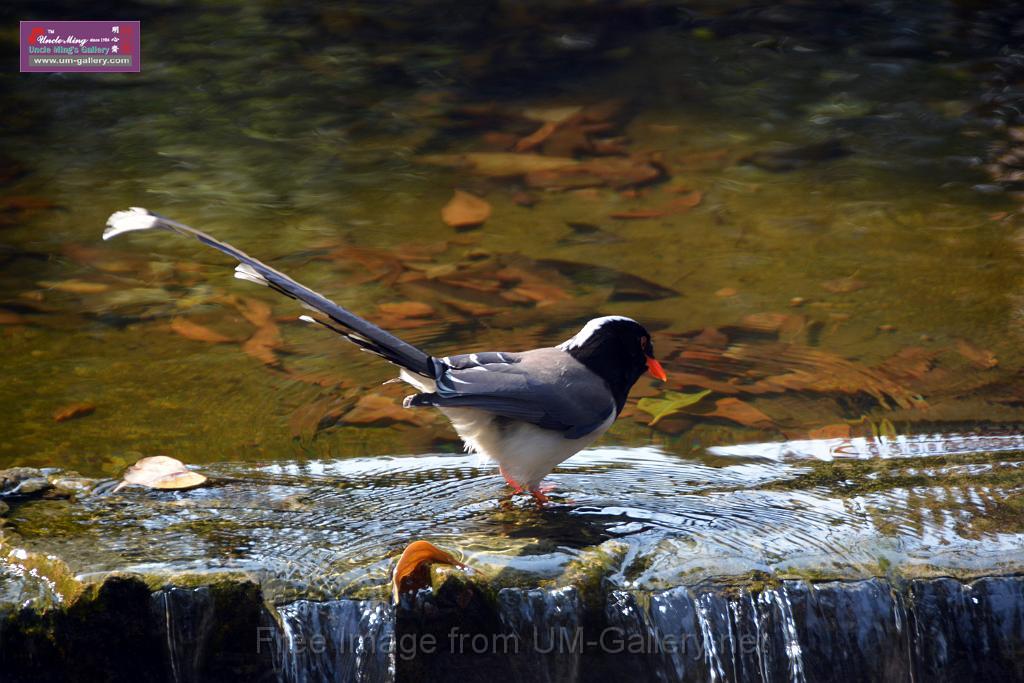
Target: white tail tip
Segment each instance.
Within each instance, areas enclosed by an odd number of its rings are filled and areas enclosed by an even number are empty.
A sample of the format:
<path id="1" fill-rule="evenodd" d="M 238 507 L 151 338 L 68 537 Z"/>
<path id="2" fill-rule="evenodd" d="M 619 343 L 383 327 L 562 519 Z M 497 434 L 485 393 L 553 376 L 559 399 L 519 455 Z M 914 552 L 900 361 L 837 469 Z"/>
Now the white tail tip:
<path id="1" fill-rule="evenodd" d="M 306 315 L 300 315 L 298 319 L 305 322 L 313 324 L 318 324 L 318 323 L 315 319 L 310 316 Z"/>
<path id="2" fill-rule="evenodd" d="M 105 241 L 126 232 L 150 229 L 157 225 L 158 218 L 142 207 L 132 207 L 128 210 L 115 212 L 108 218 L 107 227 L 102 236 Z"/>
<path id="3" fill-rule="evenodd" d="M 249 265 L 244 263 L 236 266 L 234 276 L 235 278 L 247 281 L 264 286 L 269 286 L 269 282 L 262 275 Z"/>

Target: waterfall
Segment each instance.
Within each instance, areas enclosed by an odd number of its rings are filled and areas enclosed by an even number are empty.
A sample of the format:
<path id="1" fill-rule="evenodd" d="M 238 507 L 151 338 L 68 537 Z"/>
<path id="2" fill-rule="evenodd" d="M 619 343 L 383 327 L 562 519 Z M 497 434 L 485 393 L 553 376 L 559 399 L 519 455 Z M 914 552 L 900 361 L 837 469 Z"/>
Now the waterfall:
<path id="1" fill-rule="evenodd" d="M 164 645 L 163 678 L 178 683 L 206 680 L 247 680 L 241 668 L 288 683 L 328 681 L 384 682 L 421 679 L 488 683 L 496 680 L 533 682 L 649 680 L 677 683 L 732 680 L 741 683 L 843 682 L 853 680 L 915 681 L 1024 680 L 1024 576 L 1003 576 L 963 582 L 949 578 L 919 579 L 900 584 L 881 579 L 816 582 L 786 580 L 744 584 L 708 583 L 653 592 L 625 590 L 582 594 L 578 589 L 504 589 L 489 595 L 469 584 L 406 596 L 398 607 L 374 600 L 295 601 L 272 609 L 263 606 L 258 589 L 223 596 L 223 587 L 167 588 L 151 594 L 153 636 Z M 231 625 L 236 612 L 248 615 Z M 240 651 L 223 651 L 232 642 Z"/>

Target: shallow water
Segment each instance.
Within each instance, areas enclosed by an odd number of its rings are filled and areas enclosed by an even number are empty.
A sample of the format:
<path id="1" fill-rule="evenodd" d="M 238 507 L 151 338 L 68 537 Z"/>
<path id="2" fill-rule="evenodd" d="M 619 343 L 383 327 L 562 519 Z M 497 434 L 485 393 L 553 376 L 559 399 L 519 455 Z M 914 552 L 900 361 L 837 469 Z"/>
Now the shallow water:
<path id="1" fill-rule="evenodd" d="M 163 453 L 202 467 L 216 485 L 180 495 L 137 491 L 15 506 L 9 530 L 28 545 L 59 553 L 82 573 L 123 567 L 252 569 L 288 589 L 333 594 L 382 585 L 392 556 L 409 540 L 425 536 L 500 571 L 509 582 L 558 578 L 571 560 L 601 547 L 620 553 L 617 581 L 653 588 L 717 573 L 789 568 L 843 575 L 877 574 L 880 561 L 972 571 L 1014 565 L 1021 536 L 1014 512 L 999 507 L 1023 485 L 1015 451 L 888 465 L 869 463 L 845 480 L 821 465 L 722 458 L 762 454 L 737 445 L 925 434 L 979 433 L 1014 438 L 1024 417 L 1021 391 L 1021 265 L 1016 204 L 978 168 L 997 139 L 981 105 L 988 87 L 984 46 L 950 44 L 959 26 L 946 7 L 753 10 L 702 7 L 618 32 L 568 32 L 555 23 L 533 30 L 496 25 L 469 42 L 458 20 L 432 43 L 397 25 L 384 32 L 374 16 L 246 2 L 199 14 L 170 6 L 142 17 L 146 60 L 141 75 L 4 77 L 13 105 L 0 115 L 9 176 L 0 189 L 0 323 L 5 380 L 0 386 L 0 465 L 58 467 L 95 477 L 116 477 L 139 456 Z M 546 512 L 506 500 L 493 468 L 464 455 L 444 421 L 422 415 L 399 419 L 379 406 L 355 420 L 354 404 L 367 393 L 400 400 L 388 366 L 296 321 L 296 307 L 231 278 L 230 262 L 196 244 L 163 235 L 131 235 L 107 244 L 98 240 L 108 214 L 131 205 L 145 206 L 228 240 L 435 354 L 558 343 L 595 314 L 628 314 L 651 326 L 673 390 L 715 389 L 708 400 L 653 427 L 634 399 L 660 396 L 665 387 L 645 379 L 602 446 L 571 460 L 553 476 L 561 503 Z M 632 153 L 658 153 L 666 175 L 634 196 L 609 186 L 566 192 L 533 191 L 534 207 L 515 203 L 524 182 L 424 163 L 430 155 L 492 151 L 486 137 L 508 112 L 603 103 L 611 97 L 631 102 L 611 133 Z M 847 154 L 775 171 L 742 161 L 754 153 L 839 139 Z M 537 299 L 503 296 L 444 281 L 453 271 L 492 281 L 503 268 L 548 285 Z M 459 232 L 439 220 L 455 186 L 483 195 L 494 209 L 483 227 Z M 281 340 L 265 357 L 242 349 L 255 328 L 232 295 L 270 304 Z M 664 207 L 682 189 L 702 192 L 696 208 L 648 219 L 618 220 L 611 213 Z M 216 331 L 229 341 L 207 344 L 171 331 L 180 317 Z M 381 303 L 427 302 L 436 312 L 423 320 L 388 313 Z M 96 406 L 91 415 L 55 423 L 54 412 L 80 401 Z M 466 114 L 466 107 L 491 102 L 502 116 Z M 909 33 L 931 48 L 895 49 Z M 725 412 L 728 398 L 760 412 Z"/>

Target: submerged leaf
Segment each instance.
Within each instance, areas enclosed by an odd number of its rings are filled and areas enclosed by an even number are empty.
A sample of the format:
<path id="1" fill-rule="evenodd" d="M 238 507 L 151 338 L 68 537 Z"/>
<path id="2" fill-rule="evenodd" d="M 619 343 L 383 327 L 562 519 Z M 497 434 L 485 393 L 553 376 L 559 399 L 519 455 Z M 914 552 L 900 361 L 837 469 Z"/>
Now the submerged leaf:
<path id="1" fill-rule="evenodd" d="M 462 567 L 466 566 L 457 560 L 449 553 L 440 549 L 426 541 L 414 541 L 407 546 L 400 557 L 393 573 L 392 590 L 393 601 L 397 604 L 401 593 L 418 590 L 429 585 L 429 566 L 436 563 Z"/>
<path id="2" fill-rule="evenodd" d="M 442 209 L 441 214 L 443 220 L 447 225 L 457 228 L 473 227 L 482 224 L 490 217 L 492 209 L 488 202 L 472 194 L 456 189 L 452 198 Z"/>
<path id="3" fill-rule="evenodd" d="M 954 348 L 958 353 L 980 369 L 991 369 L 998 366 L 998 360 L 994 354 L 990 351 L 979 347 L 965 339 L 958 338 L 954 340 Z"/>
<path id="4" fill-rule="evenodd" d="M 53 419 L 57 422 L 62 422 L 90 415 L 95 411 L 96 407 L 93 403 L 76 403 L 61 408 L 54 412 Z"/>
<path id="5" fill-rule="evenodd" d="M 220 333 L 181 317 L 175 317 L 170 324 L 170 329 L 174 332 L 187 339 L 209 343 L 228 343 L 237 341 Z"/>
<path id="6" fill-rule="evenodd" d="M 663 398 L 641 398 L 638 403 L 638 408 L 652 415 L 653 419 L 648 424 L 653 427 L 663 418 L 674 414 L 687 407 L 695 404 L 709 394 L 711 390 L 705 390 L 690 394 L 673 391 L 666 391 Z"/>

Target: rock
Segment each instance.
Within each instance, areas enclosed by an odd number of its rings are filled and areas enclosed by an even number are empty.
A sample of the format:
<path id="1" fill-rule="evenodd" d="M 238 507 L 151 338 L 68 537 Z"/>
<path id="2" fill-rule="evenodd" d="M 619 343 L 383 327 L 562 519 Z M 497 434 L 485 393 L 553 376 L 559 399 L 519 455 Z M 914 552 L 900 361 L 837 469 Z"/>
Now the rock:
<path id="1" fill-rule="evenodd" d="M 40 481 L 48 483 L 46 476 L 42 470 L 36 468 L 24 467 L 14 467 L 0 471 L 0 496 L 11 495 L 17 495 L 23 493 L 22 485 L 29 483 L 28 488 L 31 489 L 39 490 L 39 483 L 31 483 Z"/>

